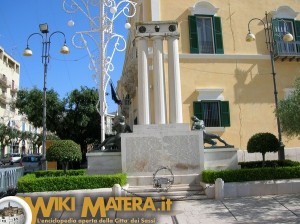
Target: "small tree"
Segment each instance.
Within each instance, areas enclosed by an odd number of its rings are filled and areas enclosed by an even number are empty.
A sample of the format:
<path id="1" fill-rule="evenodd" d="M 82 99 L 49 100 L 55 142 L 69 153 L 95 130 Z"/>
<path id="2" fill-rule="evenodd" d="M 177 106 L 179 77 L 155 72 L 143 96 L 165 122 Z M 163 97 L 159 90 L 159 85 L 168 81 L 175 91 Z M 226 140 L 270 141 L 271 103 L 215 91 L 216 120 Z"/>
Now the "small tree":
<path id="1" fill-rule="evenodd" d="M 279 150 L 280 146 L 280 144 L 276 136 L 270 133 L 257 133 L 250 138 L 247 145 L 247 149 L 248 153 L 254 153 L 259 152 L 257 153 L 262 153 L 263 162 L 263 166 L 265 162 L 265 156 L 266 152 L 276 152 Z"/>
<path id="2" fill-rule="evenodd" d="M 300 120 L 300 77 L 298 77 L 295 82 L 294 87 L 294 89 L 287 99 L 281 100 L 279 102 L 278 106 L 277 111 L 275 111 L 277 116 L 280 120 L 280 122 L 282 130 L 286 136 L 291 137 L 295 137 L 300 136 L 300 124 L 299 126 Z"/>
<path id="3" fill-rule="evenodd" d="M 77 161 L 81 161 L 82 159 L 82 155 L 81 151 L 80 146 L 73 141 L 71 140 L 57 140 L 47 149 L 46 158 L 47 161 L 54 161 L 61 162 L 63 167 L 63 168 L 65 175 L 68 168 L 69 162 Z"/>

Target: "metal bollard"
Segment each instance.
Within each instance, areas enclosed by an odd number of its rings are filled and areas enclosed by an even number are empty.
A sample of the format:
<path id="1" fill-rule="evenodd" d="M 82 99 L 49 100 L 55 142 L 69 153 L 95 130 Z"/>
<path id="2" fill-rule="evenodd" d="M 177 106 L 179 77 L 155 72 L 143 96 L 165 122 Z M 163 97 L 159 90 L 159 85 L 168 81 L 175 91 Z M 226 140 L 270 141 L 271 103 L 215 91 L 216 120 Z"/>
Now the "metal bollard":
<path id="1" fill-rule="evenodd" d="M 223 200 L 224 198 L 224 182 L 221 178 L 217 178 L 215 181 L 215 199 L 219 200 Z"/>
<path id="2" fill-rule="evenodd" d="M 118 184 L 114 184 L 114 186 L 112 188 L 112 196 L 116 197 L 120 197 L 122 194 L 122 189 L 120 185 Z"/>

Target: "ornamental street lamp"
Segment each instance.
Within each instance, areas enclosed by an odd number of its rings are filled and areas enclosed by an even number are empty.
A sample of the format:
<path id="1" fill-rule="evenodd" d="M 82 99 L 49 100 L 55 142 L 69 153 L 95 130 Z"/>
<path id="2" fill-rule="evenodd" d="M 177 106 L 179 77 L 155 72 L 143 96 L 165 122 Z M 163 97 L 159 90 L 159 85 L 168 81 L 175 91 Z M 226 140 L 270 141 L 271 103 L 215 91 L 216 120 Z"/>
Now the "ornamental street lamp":
<path id="1" fill-rule="evenodd" d="M 94 77 L 98 87 L 99 100 L 96 106 L 101 118 L 101 142 L 105 141 L 106 127 L 106 119 L 108 106 L 106 99 L 106 92 L 108 84 L 111 80 L 111 74 L 115 68 L 113 60 L 116 53 L 126 51 L 126 39 L 122 33 L 120 27 L 115 27 L 118 18 L 130 18 L 134 16 L 136 12 L 136 7 L 137 3 L 131 0 L 109 0 L 91 1 L 63 0 L 63 7 L 66 12 L 70 14 L 80 12 L 86 17 L 89 25 L 88 29 L 83 31 L 77 31 L 72 38 L 73 45 L 77 48 L 82 48 L 86 49 L 91 60 L 89 67 L 95 72 Z M 98 50 L 96 54 L 92 54 L 91 46 L 96 45 L 95 49 Z M 130 29 L 131 25 L 128 22 L 124 25 L 126 29 Z M 69 27 L 74 25 L 74 21 L 70 20 L 68 23 Z M 94 11 L 96 14 L 92 15 Z"/>
<path id="2" fill-rule="evenodd" d="M 265 14 L 265 22 L 262 20 L 258 18 L 252 18 L 248 23 L 248 33 L 246 37 L 246 41 L 248 42 L 255 41 L 255 36 L 250 30 L 250 23 L 255 20 L 258 20 L 263 23 L 264 27 L 265 35 L 265 40 L 267 48 L 269 51 L 271 63 L 273 82 L 274 89 L 275 107 L 276 111 L 278 108 L 278 95 L 276 83 L 276 76 L 274 58 L 274 52 L 276 45 L 276 40 L 275 40 L 273 35 L 275 35 L 273 30 L 272 23 L 268 21 L 268 15 L 266 11 Z M 280 148 L 278 152 L 278 159 L 280 160 L 285 160 L 284 145 L 282 141 L 281 128 L 279 117 L 277 115 L 277 123 L 278 139 L 280 144 Z M 276 18 L 272 20 L 278 21 L 282 21 L 284 23 L 285 29 L 285 33 L 281 36 L 279 37 L 285 42 L 289 42 L 293 40 L 294 39 L 292 34 L 290 34 L 287 30 L 287 26 L 286 22 L 282 19 L 278 19 Z"/>
<path id="3" fill-rule="evenodd" d="M 42 152 L 43 158 L 45 158 L 46 150 L 46 131 L 47 133 L 46 124 L 46 89 L 47 91 L 46 86 L 47 70 L 48 64 L 50 61 L 50 51 L 51 37 L 55 34 L 59 34 L 63 35 L 64 41 L 64 43 L 60 50 L 60 53 L 65 54 L 69 54 L 69 49 L 66 44 L 66 40 L 64 32 L 58 31 L 52 33 L 48 36 L 49 31 L 48 29 L 48 25 L 46 22 L 45 24 L 41 24 L 39 25 L 40 31 L 42 33 L 33 33 L 28 37 L 27 42 L 27 46 L 23 52 L 24 57 L 25 56 L 32 56 L 32 52 L 30 48 L 29 47 L 29 39 L 33 36 L 37 35 L 41 37 L 42 39 L 42 62 L 44 65 L 44 76 L 43 97 L 43 122 L 42 120 L 43 126 L 43 133 L 42 148 Z"/>

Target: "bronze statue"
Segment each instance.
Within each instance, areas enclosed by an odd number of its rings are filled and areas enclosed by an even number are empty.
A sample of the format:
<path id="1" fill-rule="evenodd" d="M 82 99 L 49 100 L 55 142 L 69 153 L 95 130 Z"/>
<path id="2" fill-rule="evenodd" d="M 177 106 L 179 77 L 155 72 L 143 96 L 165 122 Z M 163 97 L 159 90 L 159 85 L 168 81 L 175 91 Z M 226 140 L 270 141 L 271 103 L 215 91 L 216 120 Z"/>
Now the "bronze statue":
<path id="1" fill-rule="evenodd" d="M 130 126 L 125 123 L 125 117 L 123 116 L 116 116 L 114 119 L 112 129 L 114 131 L 116 131 L 116 135 L 110 137 L 106 139 L 99 145 L 99 149 L 101 149 L 104 145 L 105 149 L 102 151 L 120 151 L 121 149 L 121 133 L 128 133 L 132 132 Z"/>
<path id="2" fill-rule="evenodd" d="M 216 134 L 206 132 L 204 122 L 203 120 L 199 120 L 196 116 L 194 116 L 190 118 L 193 122 L 192 126 L 192 130 L 203 130 L 203 137 L 204 143 L 210 144 L 211 146 L 212 147 L 216 145 L 218 143 L 212 139 L 217 139 L 224 144 L 226 148 L 231 148 L 235 146 L 229 144 L 223 139 L 218 135 Z"/>

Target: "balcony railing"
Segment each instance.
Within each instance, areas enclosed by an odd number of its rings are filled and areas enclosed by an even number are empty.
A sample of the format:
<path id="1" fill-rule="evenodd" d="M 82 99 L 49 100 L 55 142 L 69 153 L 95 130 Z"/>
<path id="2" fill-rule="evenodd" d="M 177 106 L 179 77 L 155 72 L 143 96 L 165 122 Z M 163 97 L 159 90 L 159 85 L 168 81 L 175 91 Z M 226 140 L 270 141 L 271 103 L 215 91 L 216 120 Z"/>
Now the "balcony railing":
<path id="1" fill-rule="evenodd" d="M 1 93 L 3 94 L 0 94 L 0 102 L 4 104 L 8 103 L 7 102 L 7 98 L 5 93 Z"/>
<path id="2" fill-rule="evenodd" d="M 4 75 L 0 75 L 0 85 L 1 85 L 6 88 L 9 86 L 7 82 L 7 77 Z"/>
<path id="3" fill-rule="evenodd" d="M 9 90 L 13 93 L 17 93 L 18 91 L 18 89 L 14 87 Z"/>
<path id="4" fill-rule="evenodd" d="M 300 41 L 294 41 L 286 43 L 287 42 L 281 41 L 276 41 L 275 44 L 274 52 L 274 56 L 275 60 L 280 59 L 283 61 L 285 60 L 294 61 L 292 60 L 300 61 Z"/>

